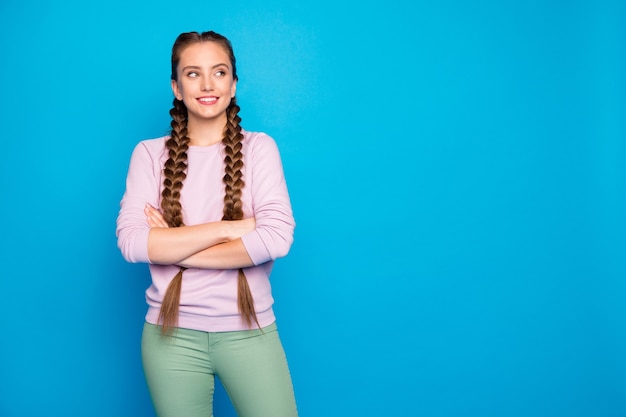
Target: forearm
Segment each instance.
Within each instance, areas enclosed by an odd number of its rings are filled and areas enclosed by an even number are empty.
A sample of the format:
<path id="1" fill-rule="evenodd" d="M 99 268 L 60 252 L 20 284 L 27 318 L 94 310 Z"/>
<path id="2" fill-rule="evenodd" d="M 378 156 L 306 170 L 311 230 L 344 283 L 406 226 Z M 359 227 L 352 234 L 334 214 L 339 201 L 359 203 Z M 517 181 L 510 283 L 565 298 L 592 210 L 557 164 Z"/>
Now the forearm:
<path id="1" fill-rule="evenodd" d="M 198 252 L 177 263 L 179 265 L 188 268 L 215 269 L 234 269 L 250 267 L 254 265 L 241 239 L 237 239 L 224 243 L 218 244 Z"/>
<path id="2" fill-rule="evenodd" d="M 214 222 L 191 226 L 186 226 L 174 228 L 156 227 L 151 227 L 148 238 L 148 255 L 151 262 L 157 264 L 178 264 L 186 258 L 205 249 L 228 241 L 227 226 L 225 222 Z"/>

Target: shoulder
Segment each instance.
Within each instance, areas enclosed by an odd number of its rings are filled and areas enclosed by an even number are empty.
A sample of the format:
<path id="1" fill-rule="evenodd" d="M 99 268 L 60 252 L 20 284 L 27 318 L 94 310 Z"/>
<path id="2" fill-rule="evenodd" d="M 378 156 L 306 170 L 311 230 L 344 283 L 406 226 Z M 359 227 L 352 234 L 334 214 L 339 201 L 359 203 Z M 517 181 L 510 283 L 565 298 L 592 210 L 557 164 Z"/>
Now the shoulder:
<path id="1" fill-rule="evenodd" d="M 136 145 L 135 149 L 142 149 L 150 153 L 162 153 L 165 148 L 165 143 L 169 138 L 169 136 L 163 136 L 161 137 L 143 140 Z"/>
<path id="2" fill-rule="evenodd" d="M 254 132 L 242 130 L 244 137 L 244 143 L 249 149 L 253 151 L 256 149 L 277 149 L 277 145 L 275 141 L 272 137 L 267 134 L 263 132 Z"/>
<path id="3" fill-rule="evenodd" d="M 242 132 L 244 136 L 244 141 L 248 143 L 252 143 L 268 141 L 274 142 L 273 138 L 264 132 L 260 132 L 248 131 L 242 128 Z"/>
<path id="4" fill-rule="evenodd" d="M 255 172 L 264 172 L 268 169 L 278 172 L 282 170 L 282 164 L 280 152 L 277 144 L 273 138 L 265 133 L 261 132 L 244 132 L 243 153 L 248 163 L 248 167 Z"/>
<path id="5" fill-rule="evenodd" d="M 149 157 L 151 159 L 160 160 L 165 153 L 166 148 L 165 143 L 169 138 L 169 136 L 165 136 L 157 138 L 148 139 L 140 141 L 135 147 L 133 151 L 133 155 L 137 156 L 141 155 Z"/>

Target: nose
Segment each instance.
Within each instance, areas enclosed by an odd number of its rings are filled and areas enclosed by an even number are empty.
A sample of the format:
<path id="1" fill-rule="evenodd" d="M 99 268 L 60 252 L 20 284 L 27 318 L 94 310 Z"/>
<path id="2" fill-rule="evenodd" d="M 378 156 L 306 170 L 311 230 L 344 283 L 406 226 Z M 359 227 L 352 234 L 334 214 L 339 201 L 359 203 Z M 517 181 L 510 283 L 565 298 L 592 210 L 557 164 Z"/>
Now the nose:
<path id="1" fill-rule="evenodd" d="M 213 86 L 210 77 L 205 77 L 203 78 L 202 87 L 202 91 L 211 91 L 213 90 Z"/>

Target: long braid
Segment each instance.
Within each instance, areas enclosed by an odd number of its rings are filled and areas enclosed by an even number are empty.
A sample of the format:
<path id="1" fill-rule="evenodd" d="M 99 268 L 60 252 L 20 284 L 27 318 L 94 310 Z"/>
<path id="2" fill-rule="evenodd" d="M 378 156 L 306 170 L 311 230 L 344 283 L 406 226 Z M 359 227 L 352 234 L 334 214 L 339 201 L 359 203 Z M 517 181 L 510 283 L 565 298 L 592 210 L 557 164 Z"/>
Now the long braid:
<path id="1" fill-rule="evenodd" d="M 164 176 L 161 206 L 164 218 L 170 227 L 178 227 L 183 226 L 182 207 L 180 201 L 181 190 L 183 186 L 183 182 L 186 177 L 187 165 L 187 153 L 190 141 L 187 130 L 187 109 L 182 101 L 175 99 L 170 114 L 172 118 L 171 125 L 171 134 L 166 143 L 169 158 L 165 163 L 163 172 Z M 169 284 L 162 303 L 159 315 L 159 321 L 162 326 L 162 334 L 171 333 L 172 329 L 177 326 L 183 272 L 185 268 L 181 267 L 179 271 Z"/>
<path id="2" fill-rule="evenodd" d="M 227 110 L 227 121 L 224 130 L 223 142 L 225 154 L 224 160 L 225 166 L 225 174 L 223 178 L 225 189 L 223 220 L 242 220 L 244 215 L 241 198 L 244 185 L 242 169 L 243 165 L 242 143 L 243 139 L 242 129 L 240 125 L 241 119 L 238 114 L 240 109 L 234 97 Z M 240 267 L 238 274 L 238 309 L 247 327 L 252 328 L 253 321 L 260 328 L 255 310 L 253 297 L 244 272 Z"/>

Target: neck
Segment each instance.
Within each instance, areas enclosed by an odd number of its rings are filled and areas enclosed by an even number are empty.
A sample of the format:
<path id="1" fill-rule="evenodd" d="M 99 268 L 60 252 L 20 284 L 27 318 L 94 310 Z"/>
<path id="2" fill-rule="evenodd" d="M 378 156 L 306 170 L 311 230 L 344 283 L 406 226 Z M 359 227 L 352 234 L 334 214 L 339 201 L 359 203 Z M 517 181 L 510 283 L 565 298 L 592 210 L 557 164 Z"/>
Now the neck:
<path id="1" fill-rule="evenodd" d="M 207 120 L 199 120 L 191 118 L 188 121 L 188 135 L 190 139 L 190 146 L 210 146 L 222 141 L 226 122 L 226 117 L 222 118 Z"/>

